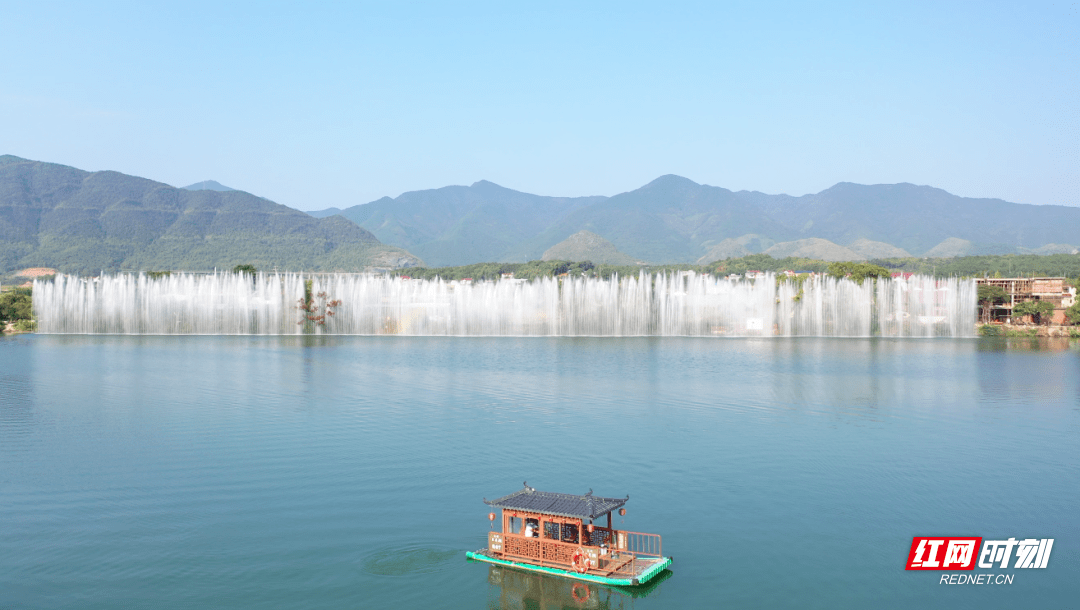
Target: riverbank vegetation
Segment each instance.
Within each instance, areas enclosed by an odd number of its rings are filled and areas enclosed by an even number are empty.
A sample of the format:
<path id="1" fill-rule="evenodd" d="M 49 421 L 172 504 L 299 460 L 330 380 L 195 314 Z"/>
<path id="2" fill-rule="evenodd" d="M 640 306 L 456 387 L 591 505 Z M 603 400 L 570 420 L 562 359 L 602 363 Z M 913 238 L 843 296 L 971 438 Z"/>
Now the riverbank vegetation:
<path id="1" fill-rule="evenodd" d="M 984 337 L 1003 337 L 1014 338 L 1037 337 L 1063 337 L 1075 339 L 1080 339 L 1080 328 L 1072 327 L 1060 327 L 1013 325 L 991 324 L 983 324 L 978 326 L 978 335 Z"/>
<path id="2" fill-rule="evenodd" d="M 34 323 L 32 307 L 32 297 L 30 288 L 17 287 L 9 290 L 5 289 L 0 295 L 0 332 L 11 330 L 18 332 L 29 332 L 34 330 Z"/>

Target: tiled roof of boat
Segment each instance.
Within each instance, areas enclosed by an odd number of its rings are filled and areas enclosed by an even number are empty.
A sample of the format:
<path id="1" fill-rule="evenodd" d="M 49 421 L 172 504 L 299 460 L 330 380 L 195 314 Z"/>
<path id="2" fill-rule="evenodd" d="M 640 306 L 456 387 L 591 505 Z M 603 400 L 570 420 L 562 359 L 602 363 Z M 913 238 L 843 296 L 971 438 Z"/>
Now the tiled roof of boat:
<path id="1" fill-rule="evenodd" d="M 514 509 L 529 512 L 584 519 L 595 519 L 621 507 L 627 502 L 628 498 L 605 498 L 592 495 L 592 490 L 585 494 L 569 494 L 538 491 L 526 484 L 523 489 L 492 501 L 484 500 L 487 505 L 505 509 Z"/>

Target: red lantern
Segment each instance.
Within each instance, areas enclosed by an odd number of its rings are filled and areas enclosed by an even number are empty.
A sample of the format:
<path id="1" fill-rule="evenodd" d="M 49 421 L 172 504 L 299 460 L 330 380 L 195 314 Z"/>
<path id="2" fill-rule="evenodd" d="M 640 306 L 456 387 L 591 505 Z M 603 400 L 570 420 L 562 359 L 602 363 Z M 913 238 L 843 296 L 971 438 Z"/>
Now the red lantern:
<path id="1" fill-rule="evenodd" d="M 493 522 L 495 518 L 495 516 L 494 512 L 490 512 L 488 516 L 489 520 Z"/>
<path id="2" fill-rule="evenodd" d="M 590 522 L 587 526 L 587 530 L 590 534 L 594 532 L 594 525 L 591 523 Z"/>
<path id="3" fill-rule="evenodd" d="M 625 508 L 620 508 L 619 511 L 620 516 L 625 516 L 627 511 L 626 510 Z"/>

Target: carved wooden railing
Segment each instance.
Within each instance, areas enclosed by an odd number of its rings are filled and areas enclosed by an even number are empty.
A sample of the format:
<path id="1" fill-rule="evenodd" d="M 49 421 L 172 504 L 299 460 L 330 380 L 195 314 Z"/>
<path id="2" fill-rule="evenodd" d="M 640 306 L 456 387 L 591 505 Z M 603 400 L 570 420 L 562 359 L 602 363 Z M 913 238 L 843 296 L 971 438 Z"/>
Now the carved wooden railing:
<path id="1" fill-rule="evenodd" d="M 510 560 L 522 560 L 539 565 L 548 565 L 568 569 L 572 569 L 572 557 L 580 546 L 589 558 L 590 570 L 608 574 L 632 575 L 636 573 L 638 558 L 662 557 L 661 539 L 659 535 L 595 527 L 593 533 L 581 532 L 586 535 L 582 544 L 539 537 L 527 537 L 520 534 L 489 532 L 489 550 L 499 556 Z"/>

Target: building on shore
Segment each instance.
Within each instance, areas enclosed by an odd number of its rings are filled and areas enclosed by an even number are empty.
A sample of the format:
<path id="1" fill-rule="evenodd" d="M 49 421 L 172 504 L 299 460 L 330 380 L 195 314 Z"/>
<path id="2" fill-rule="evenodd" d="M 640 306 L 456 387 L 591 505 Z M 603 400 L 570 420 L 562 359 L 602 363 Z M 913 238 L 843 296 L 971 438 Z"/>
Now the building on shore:
<path id="1" fill-rule="evenodd" d="M 1065 310 L 1076 302 L 1076 288 L 1065 285 L 1065 277 L 1019 277 L 1017 278 L 976 278 L 977 285 L 995 286 L 1004 290 L 1008 297 L 1004 302 L 990 304 L 987 322 L 1018 323 L 1020 320 L 1013 320 L 1013 309 L 1017 303 L 1032 301 L 1050 302 L 1055 307 L 1049 323 L 1059 325 L 1065 323 Z"/>

